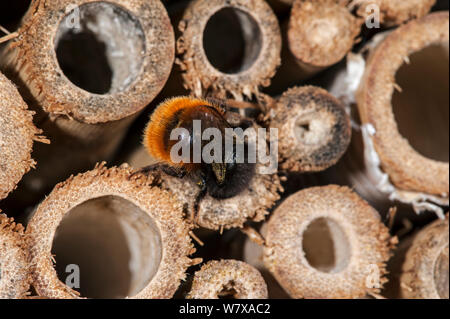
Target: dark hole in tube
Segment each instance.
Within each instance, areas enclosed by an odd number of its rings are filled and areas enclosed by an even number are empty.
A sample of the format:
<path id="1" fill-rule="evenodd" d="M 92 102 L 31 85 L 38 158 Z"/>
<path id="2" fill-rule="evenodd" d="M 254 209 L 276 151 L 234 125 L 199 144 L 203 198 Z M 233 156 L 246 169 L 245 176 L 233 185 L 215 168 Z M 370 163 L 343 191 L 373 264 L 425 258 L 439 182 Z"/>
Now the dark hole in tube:
<path id="1" fill-rule="evenodd" d="M 224 73 L 231 74 L 242 72 L 250 68 L 259 56 L 262 46 L 262 38 L 261 31 L 257 23 L 251 15 L 239 9 L 233 8 L 224 8 L 215 13 L 209 20 L 205 28 L 203 35 L 203 44 L 206 55 L 209 61 L 215 68 Z"/>
<path id="2" fill-rule="evenodd" d="M 10 32 L 14 32 L 18 27 L 22 18 L 25 14 L 30 5 L 31 0 L 10 0 L 8 1 L 0 1 L 0 25 L 7 29 Z M 2 36 L 2 32 L 0 32 L 0 37 Z"/>
<path id="3" fill-rule="evenodd" d="M 80 6 L 67 13 L 60 23 L 55 39 L 55 53 L 62 73 L 74 84 L 80 88 L 95 94 L 111 94 L 125 91 L 140 74 L 145 50 L 145 35 L 139 21 L 122 7 L 106 2 L 92 2 Z"/>
<path id="4" fill-rule="evenodd" d="M 320 217 L 314 220 L 307 227 L 303 234 L 302 248 L 309 265 L 322 272 L 331 273 L 336 273 L 342 271 L 347 267 L 351 254 L 351 248 L 347 237 L 344 231 L 338 223 L 329 218 Z"/>

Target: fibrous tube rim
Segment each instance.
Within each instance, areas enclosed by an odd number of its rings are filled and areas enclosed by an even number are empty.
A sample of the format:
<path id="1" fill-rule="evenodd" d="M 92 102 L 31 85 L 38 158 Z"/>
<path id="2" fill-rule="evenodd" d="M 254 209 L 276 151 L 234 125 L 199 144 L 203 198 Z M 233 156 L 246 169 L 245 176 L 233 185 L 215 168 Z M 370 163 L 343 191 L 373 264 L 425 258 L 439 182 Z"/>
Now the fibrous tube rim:
<path id="1" fill-rule="evenodd" d="M 381 221 L 377 211 L 355 193 L 348 188 L 334 185 L 310 188 L 300 191 L 289 197 L 277 208 L 268 222 L 266 240 L 266 244 L 264 248 L 264 263 L 284 289 L 294 298 L 353 298 L 364 297 L 367 293 L 378 292 L 385 281 L 385 264 L 389 257 L 389 252 L 392 244 L 388 230 Z M 348 244 L 343 245 L 344 251 L 336 253 L 348 260 L 340 260 L 338 267 L 326 272 L 312 267 L 306 258 L 302 247 L 303 233 L 311 223 L 319 218 L 330 219 L 336 223 L 345 235 Z M 340 246 L 342 242 L 335 242 L 335 247 Z M 345 251 L 346 245 L 350 248 L 351 252 Z"/>
<path id="2" fill-rule="evenodd" d="M 6 52 L 6 63 L 14 68 L 18 68 L 19 75 L 29 87 L 32 94 L 45 111 L 55 116 L 64 115 L 82 122 L 92 124 L 118 120 L 133 115 L 148 105 L 159 92 L 167 80 L 174 60 L 175 51 L 174 32 L 167 12 L 159 0 L 111 0 L 107 1 L 75 0 L 70 3 L 70 9 L 89 4 L 102 3 L 125 12 L 134 18 L 143 32 L 145 52 L 140 52 L 142 59 L 142 64 L 136 77 L 129 85 L 109 94 L 94 94 L 86 91 L 76 86 L 65 76 L 60 68 L 56 54 L 55 40 L 58 35 L 58 30 L 66 17 L 70 13 L 68 1 L 63 0 L 52 0 L 44 2 L 36 2 L 27 13 L 20 31 L 21 36 L 10 42 Z M 158 39 L 157 45 L 153 39 Z"/>
<path id="3" fill-rule="evenodd" d="M 404 262 L 402 266 L 402 273 L 400 277 L 400 287 L 403 298 L 437 299 L 444 298 L 448 298 L 448 277 L 446 283 L 447 287 L 440 286 L 436 281 L 436 272 L 442 272 L 448 276 L 448 257 L 449 233 L 449 217 L 447 212 L 445 219 L 439 219 L 428 225 L 417 233 L 406 253 Z M 444 249 L 447 249 L 447 262 L 446 269 L 436 269 L 438 260 L 441 254 L 444 254 Z M 446 289 L 447 296 L 441 296 L 441 290 Z M 437 279 L 445 280 L 438 277 Z"/>
<path id="4" fill-rule="evenodd" d="M 119 168 L 115 167 L 107 169 L 103 162 L 93 170 L 70 178 L 64 182 L 57 185 L 47 198 L 38 206 L 27 228 L 27 233 L 29 237 L 33 280 L 33 285 L 39 295 L 54 298 L 79 298 L 78 294 L 59 280 L 51 260 L 51 253 L 53 241 L 56 230 L 65 214 L 69 213 L 71 209 L 89 200 L 106 196 L 116 196 L 130 202 L 149 215 L 158 229 L 161 237 L 162 253 L 161 259 L 158 269 L 147 285 L 139 293 L 129 298 L 171 298 L 177 289 L 180 282 L 185 276 L 185 271 L 191 262 L 188 256 L 194 251 L 189 234 L 191 227 L 183 218 L 183 212 L 182 205 L 169 193 L 155 186 L 155 180 L 151 175 L 147 178 L 142 176 L 130 177 L 133 172 L 127 165 L 123 165 Z"/>
<path id="5" fill-rule="evenodd" d="M 31 157 L 32 148 L 34 140 L 39 141 L 41 138 L 37 135 L 42 132 L 36 128 L 33 123 L 33 116 L 34 112 L 29 111 L 27 106 L 14 85 L 0 72 L 0 168 L 0 200 L 6 197 L 16 186 L 24 174 L 28 172 L 36 164 Z"/>
<path id="6" fill-rule="evenodd" d="M 194 278 L 192 286 L 187 298 L 192 299 L 218 299 L 221 292 L 225 289 L 229 289 L 233 288 L 236 292 L 234 296 L 237 299 L 267 299 L 268 295 L 267 286 L 262 276 L 257 269 L 243 261 L 231 260 L 214 260 L 204 264 L 200 270 L 196 272 Z"/>
<path id="7" fill-rule="evenodd" d="M 278 142 L 279 146 L 280 166 L 284 170 L 304 172 L 314 172 L 321 171 L 333 165 L 340 159 L 347 149 L 351 139 L 351 128 L 350 117 L 346 112 L 342 103 L 325 90 L 315 86 L 307 86 L 303 87 L 295 87 L 288 90 L 278 99 L 273 110 L 271 110 L 270 126 L 277 128 L 279 133 Z M 308 124 L 309 130 L 297 128 L 302 124 Z M 301 136 L 301 132 L 306 133 Z"/>
<path id="8" fill-rule="evenodd" d="M 289 48 L 292 54 L 298 61 L 302 65 L 321 68 L 329 66 L 338 62 L 343 59 L 352 48 L 360 31 L 362 20 L 352 15 L 350 11 L 344 6 L 333 1 L 327 0 L 316 0 L 310 1 L 298 0 L 293 3 L 287 36 Z"/>
<path id="9" fill-rule="evenodd" d="M 265 1 L 259 0 L 250 2 L 245 0 L 196 0 L 187 9 L 178 29 L 183 33 L 177 43 L 177 51 L 181 58 L 178 62 L 185 72 L 183 76 L 185 84 L 196 96 L 204 96 L 206 92 L 211 92 L 216 96 L 225 98 L 230 95 L 239 100 L 245 96 L 250 97 L 259 92 L 259 86 L 268 86 L 271 78 L 280 62 L 281 42 L 281 34 L 277 19 L 270 7 Z M 203 47 L 203 33 L 208 22 L 214 14 L 225 8 L 233 8 L 242 11 L 253 19 L 258 25 L 261 35 L 262 45 L 258 56 L 251 66 L 241 72 L 228 74 L 218 71 L 210 62 Z"/>
<path id="10" fill-rule="evenodd" d="M 29 289 L 31 281 L 30 267 L 28 257 L 28 249 L 24 233 L 24 229 L 21 224 L 16 224 L 12 218 L 9 218 L 0 212 L 0 299 L 13 299 L 25 297 Z"/>
<path id="11" fill-rule="evenodd" d="M 374 147 L 380 158 L 382 167 L 394 184 L 401 189 L 448 197 L 449 187 L 449 163 L 439 162 L 425 157 L 415 150 L 399 132 L 392 107 L 392 97 L 396 88 L 395 77 L 397 71 L 411 54 L 431 45 L 449 43 L 449 12 L 440 12 L 431 14 L 421 19 L 412 21 L 389 34 L 386 38 L 369 56 L 364 76 L 356 95 L 361 119 L 364 124 L 371 124 L 375 130 L 373 138 Z"/>

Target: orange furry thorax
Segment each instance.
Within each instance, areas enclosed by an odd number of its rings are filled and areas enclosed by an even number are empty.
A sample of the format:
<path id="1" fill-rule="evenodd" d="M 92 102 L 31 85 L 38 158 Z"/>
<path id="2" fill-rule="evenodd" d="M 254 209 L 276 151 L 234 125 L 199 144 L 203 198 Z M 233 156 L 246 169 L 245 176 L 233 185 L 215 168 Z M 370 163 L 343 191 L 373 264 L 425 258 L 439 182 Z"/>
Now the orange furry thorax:
<path id="1" fill-rule="evenodd" d="M 189 97 L 177 97 L 165 101 L 158 106 L 154 111 L 144 132 L 143 144 L 150 155 L 158 161 L 174 167 L 183 167 L 189 171 L 194 170 L 197 164 L 189 163 L 173 163 L 170 156 L 170 147 L 168 147 L 166 137 L 174 125 L 173 121 L 177 118 L 180 122 L 190 120 L 190 116 L 193 111 L 202 107 L 206 107 L 204 111 L 208 113 L 207 108 L 212 108 L 219 112 L 220 116 L 224 114 L 223 109 L 217 104 L 208 100 Z M 209 112 L 214 112 L 211 109 Z"/>

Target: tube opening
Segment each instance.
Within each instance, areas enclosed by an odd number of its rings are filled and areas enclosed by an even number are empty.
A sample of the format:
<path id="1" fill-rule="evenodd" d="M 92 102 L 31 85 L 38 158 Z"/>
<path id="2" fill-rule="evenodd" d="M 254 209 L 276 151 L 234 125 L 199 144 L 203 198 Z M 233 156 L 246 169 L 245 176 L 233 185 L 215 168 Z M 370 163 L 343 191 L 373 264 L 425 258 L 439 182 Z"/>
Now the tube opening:
<path id="1" fill-rule="evenodd" d="M 256 20 L 249 14 L 237 8 L 228 7 L 220 10 L 210 17 L 203 34 L 203 45 L 207 58 L 212 65 L 221 72 L 228 74 L 236 74 L 248 70 L 254 63 L 257 59 L 261 51 L 263 42 L 261 30 Z"/>
<path id="2" fill-rule="evenodd" d="M 442 299 L 449 299 L 449 245 L 443 248 L 437 259 L 435 263 L 434 272 L 434 281 L 437 292 Z"/>
<path id="3" fill-rule="evenodd" d="M 322 272 L 331 273 L 337 273 L 345 269 L 350 261 L 351 249 L 347 236 L 339 224 L 330 218 L 321 217 L 314 220 L 309 224 L 303 235 L 302 247 L 306 259 L 310 266 Z"/>
<path id="4" fill-rule="evenodd" d="M 439 44 L 429 46 L 409 56 L 410 64 L 403 64 L 396 74 L 396 83 L 401 87 L 402 92 L 395 91 L 392 100 L 393 110 L 400 134 L 407 139 L 411 146 L 422 155 L 431 159 L 443 162 L 449 162 L 449 65 L 448 44 Z"/>
<path id="5" fill-rule="evenodd" d="M 73 208 L 63 219 L 58 227 L 53 241 L 52 252 L 56 262 L 55 266 L 59 280 L 79 292 L 83 297 L 94 298 L 122 298 L 135 295 L 146 287 L 158 270 L 162 256 L 162 247 L 160 233 L 153 219 L 144 211 L 129 201 L 117 196 L 107 196 L 89 200 Z"/>
<path id="6" fill-rule="evenodd" d="M 139 75 L 145 53 L 145 34 L 138 20 L 119 6 L 105 2 L 86 3 L 76 7 L 63 18 L 58 28 L 55 43 L 56 58 L 63 73 L 72 83 L 82 89 L 95 94 L 110 94 L 125 91 Z"/>
<path id="7" fill-rule="evenodd" d="M 218 295 L 219 299 L 238 299 L 238 293 L 236 289 L 235 288 L 235 283 L 232 281 L 231 281 L 225 285 L 219 293 Z"/>
<path id="8" fill-rule="evenodd" d="M 304 145 L 311 145 L 324 144 L 331 136 L 331 132 L 333 125 L 333 121 L 330 116 L 319 111 L 313 112 L 300 116 L 297 120 L 294 127 L 294 133 L 298 141 Z"/>

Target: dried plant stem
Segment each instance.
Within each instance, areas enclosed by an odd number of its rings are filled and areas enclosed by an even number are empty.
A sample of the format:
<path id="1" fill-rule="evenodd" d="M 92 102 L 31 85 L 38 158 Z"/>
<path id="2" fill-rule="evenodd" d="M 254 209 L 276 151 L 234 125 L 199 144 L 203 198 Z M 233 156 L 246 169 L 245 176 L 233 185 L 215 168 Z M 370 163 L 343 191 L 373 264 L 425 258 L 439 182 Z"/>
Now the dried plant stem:
<path id="1" fill-rule="evenodd" d="M 260 241 L 258 242 L 251 238 L 252 235 L 247 234 L 248 238 L 245 239 L 243 250 L 243 260 L 247 263 L 254 267 L 260 272 L 264 279 L 267 285 L 270 299 L 287 299 L 291 297 L 280 285 L 273 275 L 265 266 L 263 260 L 263 256 L 264 250 L 265 240 Z M 267 223 L 263 223 L 258 233 L 259 237 L 265 237 L 267 234 Z"/>
<path id="2" fill-rule="evenodd" d="M 179 63 L 183 71 L 185 71 L 184 78 L 185 86 L 195 95 L 200 97 L 210 95 L 222 98 L 233 98 L 241 101 L 245 97 L 251 98 L 259 92 L 259 88 L 270 84 L 270 80 L 280 62 L 281 38 L 278 22 L 269 5 L 263 0 L 250 1 L 242 0 L 197 0 L 192 2 L 186 11 L 183 19 L 180 23 L 179 29 L 183 33 L 178 42 L 178 52 L 181 56 Z"/>
<path id="3" fill-rule="evenodd" d="M 28 172 L 36 163 L 31 157 L 33 141 L 49 142 L 39 134 L 43 133 L 35 127 L 32 121 L 34 112 L 29 111 L 27 106 L 14 85 L 0 72 L 0 200 L 4 198 L 14 189 L 24 174 Z"/>
<path id="4" fill-rule="evenodd" d="M 251 266 L 241 261 L 233 260 L 222 260 L 218 261 L 211 261 L 202 266 L 201 270 L 195 273 L 192 288 L 187 297 L 191 299 L 217 299 L 221 297 L 239 299 L 267 299 L 268 295 L 266 283 L 259 272 Z"/>
<path id="5" fill-rule="evenodd" d="M 6 33 L 8 34 L 2 37 L 0 37 L 0 44 L 8 41 L 15 38 L 19 35 L 17 32 L 12 32 L 14 33 Z"/>
<path id="6" fill-rule="evenodd" d="M 289 22 L 283 26 L 284 43 L 282 53 L 282 63 L 273 80 L 269 89 L 271 93 L 277 93 L 289 86 L 301 84 L 300 82 L 309 78 L 328 67 L 333 65 L 342 60 L 352 48 L 361 29 L 362 19 L 353 16 L 345 6 L 338 3 L 334 0 L 298 0 L 293 3 Z"/>
<path id="7" fill-rule="evenodd" d="M 268 112 L 268 122 L 270 127 L 278 129 L 278 140 L 279 146 L 280 168 L 283 170 L 299 172 L 315 172 L 323 170 L 335 164 L 346 151 L 351 139 L 351 130 L 350 119 L 340 101 L 335 98 L 325 90 L 317 87 L 308 86 L 304 87 L 295 87 L 286 91 L 275 103 Z"/>
<path id="8" fill-rule="evenodd" d="M 12 218 L 9 218 L 0 212 L 0 299 L 7 299 L 22 298 L 26 296 L 31 282 L 31 276 L 28 255 L 28 249 L 26 242 L 22 225 L 16 224 Z"/>
<path id="9" fill-rule="evenodd" d="M 54 298 L 79 298 L 79 293 L 68 286 L 66 269 L 67 265 L 74 264 L 78 266 L 81 277 L 80 287 L 81 297 L 110 298 L 171 298 L 185 276 L 185 271 L 193 262 L 188 256 L 195 252 L 189 234 L 192 227 L 183 220 L 183 206 L 169 193 L 160 189 L 153 177 L 130 177 L 133 172 L 128 166 L 108 169 L 101 164 L 91 171 L 71 178 L 55 187 L 51 194 L 38 206 L 27 228 L 29 238 L 33 280 L 33 285 L 39 295 Z M 58 274 L 51 260 L 53 253 Z M 81 248 L 90 246 L 88 250 Z"/>
<path id="10" fill-rule="evenodd" d="M 424 228 L 410 238 L 402 241 L 398 250 L 395 254 L 392 264 L 394 264 L 392 271 L 393 283 L 389 285 L 392 289 L 390 297 L 429 299 L 449 299 L 449 223 L 448 216 L 443 220 L 437 220 Z"/>
<path id="11" fill-rule="evenodd" d="M 396 82 L 396 77 L 402 64 L 409 63 L 410 56 L 414 53 L 435 45 L 447 45 L 448 51 L 449 31 L 449 16 L 447 11 L 446 13 L 435 13 L 402 26 L 387 36 L 369 56 L 364 75 L 357 96 L 358 107 L 362 123 L 367 129 L 365 143 L 373 143 L 374 150 L 379 158 L 383 171 L 388 174 L 390 181 L 401 190 L 438 196 L 448 199 L 449 185 L 449 175 L 448 150 L 446 159 L 435 160 L 431 156 L 421 155 L 399 131 L 399 118 L 394 116 L 393 108 L 396 89 L 400 89 Z M 442 108 L 448 113 L 448 97 L 446 105 L 441 102 L 436 102 L 436 108 Z M 441 145 L 438 151 L 443 149 L 439 140 L 433 141 L 426 140 L 428 144 Z M 414 109 L 410 109 L 408 114 L 413 114 Z M 407 81 L 411 82 L 415 80 L 410 77 Z M 423 86 L 417 90 L 426 90 Z M 431 66 L 433 60 L 428 60 Z M 448 133 L 448 119 L 446 128 Z M 436 121 L 441 120 L 439 115 Z M 415 104 L 408 103 L 410 107 Z M 428 94 L 424 91 L 421 95 Z M 422 82 L 422 74 L 419 76 Z M 427 32 L 423 32 L 426 28 Z"/>
<path id="12" fill-rule="evenodd" d="M 302 190 L 287 198 L 274 212 L 267 225 L 266 245 L 264 249 L 264 263 L 287 292 L 294 298 L 362 298 L 368 293 L 377 293 L 385 282 L 386 264 L 389 257 L 391 247 L 396 241 L 390 238 L 388 230 L 381 221 L 378 213 L 356 194 L 346 187 L 332 186 L 333 185 Z"/>
<path id="13" fill-rule="evenodd" d="M 410 20 L 421 18 L 427 14 L 436 2 L 436 0 L 411 0 L 407 1 L 399 0 L 356 0 L 350 1 L 350 6 L 353 6 L 352 3 L 358 7 L 357 13 L 361 16 L 366 17 L 375 13 L 374 8 L 380 15 L 379 20 L 386 26 L 390 26 L 399 25 Z"/>
<path id="14" fill-rule="evenodd" d="M 161 90 L 169 75 L 175 55 L 174 32 L 165 8 L 159 0 L 92 1 L 84 0 L 51 0 L 34 2 L 24 19 L 17 38 L 9 42 L 3 51 L 1 60 L 2 68 L 13 78 L 30 107 L 37 112 L 36 121 L 53 143 L 48 147 L 38 147 L 35 155 L 40 167 L 24 182 L 22 190 L 28 194 L 15 202 L 31 198 L 36 201 L 54 185 L 70 175 L 91 168 L 98 160 L 108 160 L 113 154 L 134 118 Z M 158 38 L 158 45 L 153 43 Z"/>

